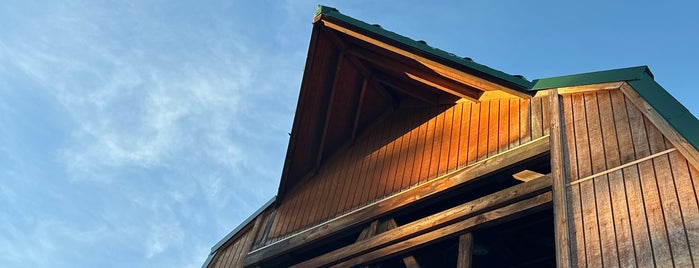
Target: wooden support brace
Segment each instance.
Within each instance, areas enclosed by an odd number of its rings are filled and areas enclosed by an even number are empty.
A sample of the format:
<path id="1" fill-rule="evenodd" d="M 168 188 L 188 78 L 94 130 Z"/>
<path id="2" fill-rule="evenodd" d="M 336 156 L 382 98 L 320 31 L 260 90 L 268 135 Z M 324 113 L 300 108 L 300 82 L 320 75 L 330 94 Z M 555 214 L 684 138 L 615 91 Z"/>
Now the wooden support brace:
<path id="1" fill-rule="evenodd" d="M 542 192 L 550 189 L 551 182 L 550 177 L 546 176 L 526 183 L 519 184 L 514 186 L 474 200 L 455 207 L 421 219 L 401 226 L 350 245 L 303 262 L 296 265 L 298 267 L 320 267 L 353 257 L 373 250 L 377 250 L 393 243 L 428 232 L 465 218 L 470 217 L 477 217 L 478 213 L 482 213 L 489 210 L 495 209 Z"/>
<path id="2" fill-rule="evenodd" d="M 473 234 L 469 232 L 464 234 L 459 237 L 459 250 L 457 264 L 457 268 L 471 268 L 472 257 L 473 241 Z"/>
<path id="3" fill-rule="evenodd" d="M 266 259 L 273 258 L 293 251 L 311 243 L 319 241 L 369 222 L 423 198 L 429 197 L 466 183 L 476 181 L 507 167 L 515 165 L 523 161 L 549 152 L 549 136 L 545 136 L 485 159 L 415 187 L 390 196 L 323 223 L 250 252 L 245 261 L 245 267 L 254 266 Z"/>
<path id="4" fill-rule="evenodd" d="M 494 210 L 468 218 L 458 222 L 418 236 L 367 252 L 362 255 L 353 258 L 330 267 L 349 267 L 392 257 L 422 246 L 426 244 L 441 241 L 464 232 L 468 232 L 476 227 L 491 223 L 507 221 L 516 218 L 522 217 L 541 210 L 547 208 L 547 204 L 551 204 L 551 193 L 547 192 L 538 196 L 528 199 Z"/>

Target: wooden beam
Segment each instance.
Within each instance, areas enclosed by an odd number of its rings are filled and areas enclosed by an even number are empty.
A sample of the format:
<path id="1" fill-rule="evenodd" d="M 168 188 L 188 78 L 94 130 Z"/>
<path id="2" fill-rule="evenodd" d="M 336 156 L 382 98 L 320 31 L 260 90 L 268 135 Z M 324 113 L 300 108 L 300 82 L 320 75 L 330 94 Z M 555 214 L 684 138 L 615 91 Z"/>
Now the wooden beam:
<path id="1" fill-rule="evenodd" d="M 411 255 L 407 256 L 402 257 L 402 260 L 406 268 L 418 268 L 420 267 L 416 259 Z M 385 231 L 383 232 L 387 231 L 392 230 L 398 227 L 398 226 L 394 219 L 392 218 L 385 221 Z"/>
<path id="2" fill-rule="evenodd" d="M 566 187 L 567 183 L 570 179 L 568 172 L 569 165 L 567 157 L 568 151 L 565 133 L 563 117 L 563 107 L 556 89 L 552 89 L 549 93 L 550 110 L 551 114 L 549 117 L 551 121 L 550 126 L 551 169 L 553 201 L 554 225 L 556 252 L 556 259 L 557 267 L 572 267 L 569 242 L 570 228 L 568 225 L 568 219 L 572 220 L 572 216 L 567 209 L 568 206 L 566 194 Z"/>
<path id="3" fill-rule="evenodd" d="M 546 175 L 533 171 L 529 170 L 523 170 L 523 171 L 516 173 L 512 175 L 515 179 L 523 182 L 527 182 L 544 176 Z"/>
<path id="4" fill-rule="evenodd" d="M 386 56 L 375 53 L 367 49 L 356 47 L 347 50 L 347 53 L 357 57 L 364 61 L 376 66 L 387 72 L 391 72 L 395 75 L 421 83 L 433 88 L 464 98 L 477 102 L 480 97 L 483 93 L 482 89 L 477 88 L 454 81 L 435 73 L 431 73 L 427 70 L 422 70 L 397 61 Z"/>
<path id="5" fill-rule="evenodd" d="M 352 130 L 351 139 L 353 143 L 356 139 L 356 137 L 359 125 L 361 113 L 363 106 L 366 92 L 369 85 L 369 80 L 370 78 L 365 77 L 363 80 L 361 89 L 354 117 L 354 121 Z"/>
<path id="6" fill-rule="evenodd" d="M 347 60 L 352 63 L 363 76 L 368 77 L 372 75 L 373 71 L 369 68 L 364 65 L 360 60 L 353 56 L 345 54 L 350 48 L 349 44 L 343 40 L 333 31 L 327 28 L 322 28 L 321 32 L 337 47 L 338 47 L 341 52 L 344 53 Z"/>
<path id="7" fill-rule="evenodd" d="M 471 201 L 421 219 L 412 222 L 396 228 L 388 232 L 381 233 L 373 237 L 360 241 L 356 243 L 322 255 L 296 265 L 296 267 L 317 267 L 324 266 L 348 259 L 402 240 L 429 232 L 460 220 L 491 210 L 495 209 L 514 202 L 549 190 L 551 185 L 551 180 L 548 175 L 530 182 L 517 185 Z"/>
<path id="8" fill-rule="evenodd" d="M 475 88 L 479 88 L 487 91 L 494 90 L 501 90 L 518 97 L 523 98 L 531 98 L 529 94 L 495 83 L 466 72 L 416 54 L 405 49 L 400 48 L 377 39 L 366 36 L 366 35 L 342 26 L 323 18 L 317 22 L 324 24 L 322 25 L 347 35 L 397 54 L 420 63 L 435 72 L 443 76 L 458 82 Z"/>
<path id="9" fill-rule="evenodd" d="M 311 243 L 317 242 L 356 227 L 401 208 L 418 200 L 436 195 L 457 186 L 484 178 L 500 170 L 517 164 L 528 159 L 541 155 L 549 151 L 548 135 L 495 155 L 410 189 L 397 193 L 338 217 L 260 248 L 249 253 L 245 265 L 247 267 L 256 265 L 266 259 L 273 258 L 293 251 Z"/>
<path id="10" fill-rule="evenodd" d="M 476 215 L 455 223 L 409 239 L 364 253 L 364 254 L 342 262 L 330 267 L 349 267 L 361 264 L 369 263 L 399 255 L 430 243 L 435 243 L 474 229 L 475 228 L 487 224 L 493 224 L 498 222 L 502 222 L 525 216 L 543 210 L 551 203 L 552 197 L 551 192 L 547 192 L 540 195 L 497 209 L 481 214 Z"/>
<path id="11" fill-rule="evenodd" d="M 473 234 L 469 232 L 469 233 L 462 234 L 459 238 L 459 247 L 457 263 L 457 268 L 471 268 L 472 258 L 473 238 Z"/>
<path id="12" fill-rule="evenodd" d="M 376 234 L 378 225 L 378 220 L 374 220 L 369 226 L 362 230 L 362 231 L 356 240 L 356 242 L 364 240 L 370 237 L 372 237 Z"/>
<path id="13" fill-rule="evenodd" d="M 620 88 L 625 82 L 621 81 L 622 82 L 614 82 L 604 83 L 585 85 L 566 87 L 557 88 L 558 94 L 562 95 L 566 94 L 581 93 L 597 91 L 610 90 L 615 90 Z"/>
<path id="14" fill-rule="evenodd" d="M 319 147 L 315 163 L 314 170 L 318 170 L 320 165 L 322 161 L 323 153 L 327 136 L 328 129 L 334 105 L 336 92 L 338 86 L 338 82 L 341 75 L 341 67 L 343 63 L 344 53 L 340 52 L 338 61 L 335 70 L 334 80 L 331 86 L 327 109 L 326 110 L 321 137 L 319 143 Z"/>
<path id="15" fill-rule="evenodd" d="M 461 86 L 454 83 L 451 83 L 447 80 L 440 83 L 432 82 L 435 80 L 428 78 L 423 78 L 423 75 L 416 74 L 409 72 L 405 72 L 405 75 L 413 80 L 448 93 L 458 97 L 468 99 L 474 102 L 479 102 L 482 95 L 484 91 L 469 89 L 465 89 Z M 424 75 L 426 77 L 431 75 Z"/>
<path id="16" fill-rule="evenodd" d="M 624 94 L 645 117 L 672 143 L 689 162 L 694 168 L 699 168 L 699 152 L 680 134 L 647 102 L 627 83 L 625 83 L 621 86 L 621 90 Z"/>
<path id="17" fill-rule="evenodd" d="M 434 93 L 430 93 L 424 90 L 418 90 L 413 86 L 405 82 L 390 77 L 385 75 L 380 74 L 376 74 L 374 77 L 377 81 L 405 94 L 424 102 L 434 105 L 439 103 L 439 96 Z"/>

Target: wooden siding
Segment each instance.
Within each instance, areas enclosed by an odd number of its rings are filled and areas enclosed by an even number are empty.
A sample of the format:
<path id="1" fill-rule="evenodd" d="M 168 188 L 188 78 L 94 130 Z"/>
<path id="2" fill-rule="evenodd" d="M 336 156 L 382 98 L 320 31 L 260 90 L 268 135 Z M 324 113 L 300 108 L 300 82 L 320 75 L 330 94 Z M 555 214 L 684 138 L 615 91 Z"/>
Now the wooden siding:
<path id="1" fill-rule="evenodd" d="M 599 91 L 561 95 L 565 137 L 570 183 L 567 187 L 571 233 L 570 242 L 573 265 L 579 267 L 641 267 L 660 266 L 692 267 L 699 263 L 699 203 L 696 192 L 699 181 L 696 169 L 676 150 L 669 150 L 674 147 L 661 133 L 620 90 Z"/>
<path id="2" fill-rule="evenodd" d="M 327 160 L 318 171 L 304 182 L 291 190 L 278 209 L 270 234 L 271 238 L 279 238 L 299 231 L 387 196 L 436 178 L 463 166 L 482 160 L 531 140 L 548 134 L 548 102 L 538 97 L 530 99 L 507 99 L 484 101 L 479 103 L 459 102 L 455 104 L 423 108 L 406 107 L 397 109 L 383 121 L 360 135 L 354 143 Z"/>
<path id="3" fill-rule="evenodd" d="M 255 234 L 251 230 L 253 226 L 248 226 L 237 234 L 235 238 L 230 240 L 227 244 L 218 251 L 214 260 L 207 266 L 211 268 L 228 267 L 243 267 L 244 260 L 252 244 Z"/>
<path id="4" fill-rule="evenodd" d="M 260 243 L 264 239 L 268 232 L 268 227 L 275 214 L 275 210 L 271 207 L 261 213 L 251 222 L 239 231 L 218 250 L 214 258 L 207 267 L 212 268 L 224 268 L 243 267 L 244 262 L 247 255 L 251 250 L 253 245 Z"/>

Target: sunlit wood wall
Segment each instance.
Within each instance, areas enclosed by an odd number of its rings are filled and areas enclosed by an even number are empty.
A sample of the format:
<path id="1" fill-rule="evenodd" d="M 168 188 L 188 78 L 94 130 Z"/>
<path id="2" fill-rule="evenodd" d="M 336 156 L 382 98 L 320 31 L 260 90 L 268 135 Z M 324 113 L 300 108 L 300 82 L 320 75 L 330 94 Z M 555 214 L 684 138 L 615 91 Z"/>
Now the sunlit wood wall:
<path id="1" fill-rule="evenodd" d="M 459 102 L 455 104 L 428 108 L 399 108 L 385 119 L 358 137 L 356 141 L 323 164 L 317 172 L 287 194 L 278 209 L 270 234 L 271 238 L 279 238 L 330 219 L 384 197 L 436 178 L 456 169 L 483 159 L 528 141 L 548 134 L 548 100 L 537 97 L 532 99 L 508 99 L 485 101 L 479 103 Z"/>
<path id="2" fill-rule="evenodd" d="M 691 267 L 699 262 L 699 211 L 696 191 L 699 187 L 699 172 L 677 151 L 665 152 L 673 147 L 661 133 L 625 96 L 620 90 L 613 90 L 561 95 L 564 123 L 571 185 L 567 186 L 571 251 L 573 264 L 579 267 L 646 267 L 650 266 L 667 267 Z M 622 168 L 600 176 L 594 175 L 621 166 Z M 574 182 L 583 179 L 580 183 Z"/>

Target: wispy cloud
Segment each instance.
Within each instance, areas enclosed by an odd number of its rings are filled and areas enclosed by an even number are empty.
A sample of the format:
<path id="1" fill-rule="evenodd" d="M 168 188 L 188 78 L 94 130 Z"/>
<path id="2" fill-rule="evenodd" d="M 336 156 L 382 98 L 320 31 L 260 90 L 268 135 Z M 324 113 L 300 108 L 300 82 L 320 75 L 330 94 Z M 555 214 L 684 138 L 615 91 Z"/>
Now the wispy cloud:
<path id="1" fill-rule="evenodd" d="M 97 258 L 117 260 L 129 255 L 140 255 L 142 259 L 131 260 L 130 267 L 200 265 L 208 252 L 208 248 L 273 194 L 276 188 L 302 66 L 303 54 L 287 55 L 288 50 L 267 51 L 239 33 L 236 18 L 226 18 L 227 10 L 188 10 L 188 6 L 164 6 L 135 3 L 113 7 L 71 3 L 44 7 L 15 7 L 11 11 L 27 18 L 16 31 L 0 40 L 0 67 L 12 81 L 33 87 L 55 108 L 47 119 L 70 122 L 56 129 L 54 146 L 41 157 L 52 164 L 48 167 L 37 166 L 28 155 L 21 154 L 12 160 L 16 169 L 52 168 L 33 175 L 6 172 L 18 182 L 24 179 L 38 180 L 34 185 L 49 184 L 53 189 L 37 189 L 12 184 L 0 187 L 0 201 L 12 202 L 28 211 L 0 211 L 3 215 L 12 213 L 15 217 L 0 217 L 0 242 L 3 252 L 0 263 L 27 264 L 38 267 L 87 266 L 100 263 Z M 177 12 L 202 12 L 180 22 L 170 20 Z M 38 203 L 22 200 L 27 195 L 37 195 Z M 213 25 L 197 18 L 209 16 L 217 21 Z M 2 129 L 18 123 L 11 120 L 3 123 Z M 77 250 L 90 250 L 91 254 L 73 254 Z M 21 109 L 13 103 L 2 110 Z"/>

